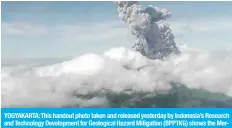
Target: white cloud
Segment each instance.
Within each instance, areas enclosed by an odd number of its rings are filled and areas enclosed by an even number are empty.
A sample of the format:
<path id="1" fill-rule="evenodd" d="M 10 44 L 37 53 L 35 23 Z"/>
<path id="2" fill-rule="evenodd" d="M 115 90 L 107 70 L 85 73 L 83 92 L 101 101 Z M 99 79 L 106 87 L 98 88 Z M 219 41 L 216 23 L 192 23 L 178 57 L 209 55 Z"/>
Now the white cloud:
<path id="1" fill-rule="evenodd" d="M 5 67 L 2 71 L 2 105 L 5 107 L 53 107 L 76 106 L 86 107 L 89 106 L 107 106 L 107 99 L 99 95 L 93 95 L 94 97 L 90 99 L 79 96 L 78 98 L 76 94 L 85 96 L 89 93 L 100 92 L 107 90 L 114 92 L 122 92 L 128 89 L 136 91 L 148 92 L 163 91 L 167 92 L 170 88 L 170 83 L 171 81 L 183 83 L 190 88 L 205 89 L 212 92 L 220 92 L 232 97 L 232 72 L 229 71 L 232 63 L 232 54 L 223 53 L 222 55 L 217 55 L 186 46 L 181 48 L 182 52 L 179 56 L 174 56 L 167 60 L 162 61 L 156 60 L 150 60 L 146 58 L 139 53 L 123 48 L 117 48 L 106 51 L 104 55 L 86 54 L 65 62 L 60 63 L 39 68 L 35 67 L 30 70 L 19 70 L 21 67 Z M 143 67 L 138 71 L 132 69 L 137 69 Z"/>
<path id="2" fill-rule="evenodd" d="M 3 35 L 20 36 L 41 36 L 47 34 L 48 32 L 47 28 L 43 26 L 35 25 L 28 23 L 19 22 L 11 23 L 3 22 L 2 25 L 2 33 Z"/>

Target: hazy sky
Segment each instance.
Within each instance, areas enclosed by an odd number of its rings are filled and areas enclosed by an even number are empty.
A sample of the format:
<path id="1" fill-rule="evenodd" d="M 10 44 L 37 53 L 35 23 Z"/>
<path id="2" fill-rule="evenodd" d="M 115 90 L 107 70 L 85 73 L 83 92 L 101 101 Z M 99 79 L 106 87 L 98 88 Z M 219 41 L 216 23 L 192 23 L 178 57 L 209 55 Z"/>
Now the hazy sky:
<path id="1" fill-rule="evenodd" d="M 113 2 L 2 2 L 2 58 L 43 58 L 58 57 L 77 56 L 89 52 L 98 53 L 111 48 L 120 46 L 131 47 L 134 42 L 134 38 L 125 24 L 119 20 L 117 13 L 116 6 Z M 176 37 L 176 42 L 180 45 L 185 44 L 197 47 L 211 49 L 221 49 L 232 45 L 232 16 L 232 2 L 141 2 L 144 6 L 153 5 L 166 8 L 174 14 L 169 21 L 174 34 Z"/>

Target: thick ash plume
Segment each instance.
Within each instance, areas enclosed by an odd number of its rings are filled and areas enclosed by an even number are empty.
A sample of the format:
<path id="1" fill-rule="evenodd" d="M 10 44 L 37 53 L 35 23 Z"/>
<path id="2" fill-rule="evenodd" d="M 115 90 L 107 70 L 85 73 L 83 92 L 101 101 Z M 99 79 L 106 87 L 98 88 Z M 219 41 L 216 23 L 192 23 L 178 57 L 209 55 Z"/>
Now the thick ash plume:
<path id="1" fill-rule="evenodd" d="M 161 9 L 157 7 L 151 6 L 146 7 L 148 8 L 143 8 L 138 2 L 130 1 L 118 1 L 120 2 L 116 2 L 119 15 L 120 19 L 127 23 L 132 31 L 132 34 L 136 36 L 136 42 L 133 48 L 141 53 L 145 56 L 151 59 L 161 59 L 173 53 L 177 53 L 179 52 L 175 42 L 174 37 L 168 23 L 167 24 L 166 19 L 170 17 L 171 15 L 172 14 L 165 9 Z"/>

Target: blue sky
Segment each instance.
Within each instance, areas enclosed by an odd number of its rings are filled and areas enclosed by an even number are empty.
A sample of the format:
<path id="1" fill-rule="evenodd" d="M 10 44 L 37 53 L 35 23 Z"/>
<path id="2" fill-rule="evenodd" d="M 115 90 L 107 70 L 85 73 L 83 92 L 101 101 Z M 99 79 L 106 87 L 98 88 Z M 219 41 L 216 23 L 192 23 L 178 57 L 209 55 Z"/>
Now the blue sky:
<path id="1" fill-rule="evenodd" d="M 2 2 L 2 58 L 60 58 L 64 57 L 77 56 L 81 54 L 92 52 L 97 53 L 107 50 L 113 47 L 118 47 L 123 46 L 129 48 L 134 43 L 134 39 L 126 25 L 119 20 L 115 4 L 112 2 Z M 176 42 L 180 45 L 184 44 L 205 49 L 221 49 L 225 47 L 231 46 L 232 42 L 231 32 L 232 34 L 232 2 L 141 2 L 144 6 L 153 5 L 166 8 L 173 13 L 173 15 L 169 22 L 176 38 Z"/>

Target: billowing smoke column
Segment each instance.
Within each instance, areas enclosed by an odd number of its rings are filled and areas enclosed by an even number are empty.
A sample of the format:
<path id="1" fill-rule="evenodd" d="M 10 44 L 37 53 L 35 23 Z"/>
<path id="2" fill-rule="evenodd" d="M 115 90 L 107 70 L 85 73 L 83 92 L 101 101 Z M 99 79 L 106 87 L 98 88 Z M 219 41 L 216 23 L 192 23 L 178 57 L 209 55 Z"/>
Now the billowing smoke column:
<path id="1" fill-rule="evenodd" d="M 175 43 L 173 34 L 172 33 L 168 23 L 167 24 L 166 19 L 170 17 L 171 15 L 172 14 L 165 9 L 159 9 L 158 7 L 150 6 L 146 7 L 148 8 L 143 8 L 138 2 L 130 1 L 118 1 L 120 2 L 116 2 L 119 15 L 120 19 L 127 23 L 132 31 L 132 34 L 136 36 L 136 42 L 133 48 L 141 53 L 145 56 L 151 59 L 161 59 L 173 53 L 175 54 L 179 52 L 177 48 Z"/>

